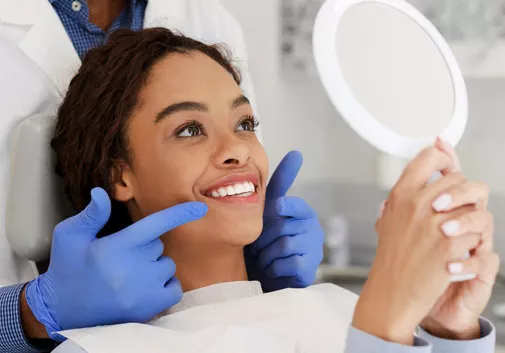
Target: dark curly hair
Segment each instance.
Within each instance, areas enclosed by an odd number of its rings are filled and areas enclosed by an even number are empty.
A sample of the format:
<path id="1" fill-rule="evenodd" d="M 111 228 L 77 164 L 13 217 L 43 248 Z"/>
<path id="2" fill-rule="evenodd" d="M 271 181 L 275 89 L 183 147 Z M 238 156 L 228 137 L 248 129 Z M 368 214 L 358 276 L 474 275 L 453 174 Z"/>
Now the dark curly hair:
<path id="1" fill-rule="evenodd" d="M 95 187 L 103 187 L 111 196 L 121 163 L 131 161 L 133 151 L 129 149 L 127 134 L 128 120 L 138 102 L 139 93 L 146 84 L 152 68 L 157 62 L 171 54 L 188 55 L 195 51 L 203 53 L 218 63 L 231 74 L 238 85 L 241 81 L 240 74 L 232 64 L 229 54 L 221 45 L 207 45 L 164 28 L 153 28 L 136 32 L 129 30 L 119 30 L 111 35 L 106 44 L 88 52 L 78 73 L 72 80 L 65 98 L 58 112 L 58 119 L 54 136 L 50 145 L 55 150 L 57 159 L 56 172 L 63 178 L 64 188 L 67 196 L 77 211 L 83 210 L 90 201 L 90 190 Z M 111 218 L 100 234 L 102 236 L 117 231 L 132 223 L 124 203 L 113 200 Z"/>

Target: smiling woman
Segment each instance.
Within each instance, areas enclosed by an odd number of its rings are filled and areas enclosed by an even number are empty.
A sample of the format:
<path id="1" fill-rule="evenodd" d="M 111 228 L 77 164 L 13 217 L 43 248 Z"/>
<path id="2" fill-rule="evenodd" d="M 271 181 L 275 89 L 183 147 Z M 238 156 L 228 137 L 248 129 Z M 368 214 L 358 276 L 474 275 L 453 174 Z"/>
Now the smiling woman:
<path id="1" fill-rule="evenodd" d="M 130 31 L 121 31 L 113 35 L 106 45 L 89 53 L 78 75 L 73 79 L 64 102 L 59 111 L 57 128 L 52 144 L 57 154 L 57 171 L 63 177 L 66 193 L 76 209 L 81 211 L 89 201 L 90 190 L 95 186 L 103 187 L 113 198 L 112 216 L 102 233 L 109 234 L 160 210 L 188 201 L 203 201 L 210 207 L 205 219 L 177 228 L 162 237 L 165 255 L 177 262 L 177 274 L 185 291 L 228 280 L 248 280 L 242 248 L 257 239 L 261 232 L 268 164 L 266 154 L 255 134 L 257 123 L 248 100 L 240 88 L 240 77 L 223 50 L 216 46 L 209 46 L 163 29 L 151 29 L 138 34 Z"/>

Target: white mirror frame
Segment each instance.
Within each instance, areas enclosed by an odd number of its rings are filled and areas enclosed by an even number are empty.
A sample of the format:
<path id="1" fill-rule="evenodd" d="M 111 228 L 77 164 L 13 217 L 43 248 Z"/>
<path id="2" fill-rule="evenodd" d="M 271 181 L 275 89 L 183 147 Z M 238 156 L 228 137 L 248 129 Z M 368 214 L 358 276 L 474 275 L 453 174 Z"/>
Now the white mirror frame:
<path id="1" fill-rule="evenodd" d="M 468 100 L 466 87 L 461 70 L 448 44 L 432 23 L 420 12 L 410 4 L 402 0 L 327 0 L 320 9 L 315 24 L 313 38 L 313 47 L 316 66 L 323 85 L 330 99 L 347 123 L 364 139 L 381 151 L 399 157 L 410 159 L 425 147 L 434 143 L 436 136 L 431 136 L 423 138 L 416 138 L 400 135 L 387 126 L 377 120 L 360 104 L 347 84 L 340 67 L 337 50 L 337 32 L 341 19 L 348 9 L 354 6 L 367 3 L 375 3 L 387 5 L 399 11 L 413 20 L 424 30 L 438 48 L 449 69 L 453 84 L 455 102 L 453 118 L 447 129 L 438 135 L 456 147 L 465 130 L 468 114 Z"/>

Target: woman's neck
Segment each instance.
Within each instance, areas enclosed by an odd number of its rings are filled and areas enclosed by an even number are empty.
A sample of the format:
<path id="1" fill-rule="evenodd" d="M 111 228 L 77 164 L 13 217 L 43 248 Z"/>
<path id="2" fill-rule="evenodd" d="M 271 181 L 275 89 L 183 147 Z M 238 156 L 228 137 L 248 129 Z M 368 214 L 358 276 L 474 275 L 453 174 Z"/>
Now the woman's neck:
<path id="1" fill-rule="evenodd" d="M 245 262 L 243 248 L 239 246 L 225 246 L 217 248 L 202 247 L 200 250 L 193 247 L 188 251 L 181 250 L 183 247 L 165 243 L 165 250 L 164 255 L 171 257 L 174 261 L 177 267 L 176 276 L 181 283 L 184 292 L 186 292 L 218 283 L 238 281 L 247 281 L 248 277 Z"/>
<path id="2" fill-rule="evenodd" d="M 127 0 L 88 0 L 87 2 L 89 10 L 89 21 L 105 31 L 108 30 L 114 21 L 120 14 L 127 5 Z"/>

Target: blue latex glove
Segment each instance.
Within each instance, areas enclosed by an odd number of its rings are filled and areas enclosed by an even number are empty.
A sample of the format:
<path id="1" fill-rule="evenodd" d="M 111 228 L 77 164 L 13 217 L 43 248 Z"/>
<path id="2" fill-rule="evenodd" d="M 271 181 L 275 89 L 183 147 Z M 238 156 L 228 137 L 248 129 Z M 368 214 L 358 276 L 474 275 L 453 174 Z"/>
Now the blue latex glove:
<path id="1" fill-rule="evenodd" d="M 62 222 L 55 227 L 52 245 L 50 266 L 47 272 L 28 284 L 26 290 L 26 299 L 34 315 L 46 328 L 51 338 L 61 341 L 65 338 L 52 333 L 61 330 L 129 322 L 146 322 L 158 314 L 179 302 L 182 296 L 182 291 L 179 281 L 174 277 L 176 266 L 169 257 L 161 257 L 164 247 L 159 237 L 168 231 L 181 225 L 201 218 L 207 213 L 207 207 L 204 203 L 192 202 L 175 206 L 149 216 L 119 232 L 100 239 L 95 238 L 97 234 L 110 218 L 111 202 L 104 189 L 97 188 L 91 191 L 92 200 L 85 210 L 79 214 Z"/>
<path id="2" fill-rule="evenodd" d="M 323 258 L 323 250 L 324 234 L 315 211 L 303 200 L 299 198 L 285 196 L 295 179 L 303 163 L 303 158 L 300 152 L 292 151 L 283 159 L 274 173 L 267 188 L 263 231 L 256 242 L 247 247 L 245 251 L 249 277 L 253 280 L 260 280 L 264 291 L 272 291 L 287 288 L 295 288 L 306 287 L 312 284 L 315 280 L 317 269 Z"/>

